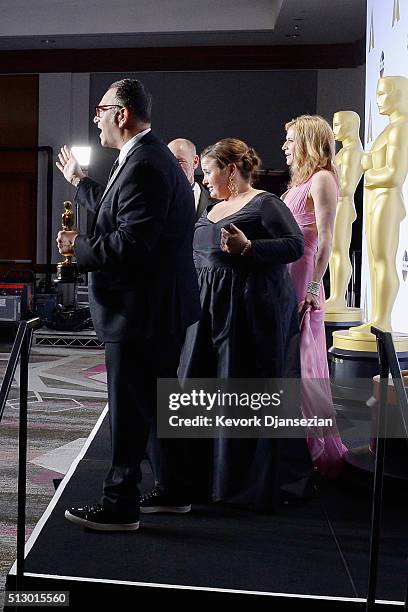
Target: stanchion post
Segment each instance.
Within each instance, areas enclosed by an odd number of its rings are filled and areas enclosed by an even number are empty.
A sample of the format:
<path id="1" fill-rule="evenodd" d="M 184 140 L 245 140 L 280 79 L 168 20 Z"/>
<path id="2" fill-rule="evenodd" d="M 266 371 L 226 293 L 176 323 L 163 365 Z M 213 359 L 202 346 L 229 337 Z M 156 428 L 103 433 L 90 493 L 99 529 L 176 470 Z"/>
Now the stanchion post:
<path id="1" fill-rule="evenodd" d="M 26 509 L 26 471 L 27 449 L 27 412 L 28 390 L 28 370 L 29 352 L 31 344 L 32 329 L 26 326 L 21 350 L 20 363 L 20 403 L 19 426 L 19 446 L 18 459 L 19 463 L 18 478 L 18 506 L 17 529 L 17 559 L 16 590 L 21 590 L 23 585 L 24 567 L 25 531 Z"/>
<path id="2" fill-rule="evenodd" d="M 387 401 L 388 387 L 389 365 L 383 339 L 378 331 L 373 328 L 370 330 L 376 334 L 380 367 L 380 394 L 378 410 L 378 419 L 376 449 L 374 475 L 373 498 L 371 525 L 368 586 L 366 610 L 368 612 L 374 611 L 377 581 L 381 523 L 383 490 L 384 460 L 386 447 Z"/>

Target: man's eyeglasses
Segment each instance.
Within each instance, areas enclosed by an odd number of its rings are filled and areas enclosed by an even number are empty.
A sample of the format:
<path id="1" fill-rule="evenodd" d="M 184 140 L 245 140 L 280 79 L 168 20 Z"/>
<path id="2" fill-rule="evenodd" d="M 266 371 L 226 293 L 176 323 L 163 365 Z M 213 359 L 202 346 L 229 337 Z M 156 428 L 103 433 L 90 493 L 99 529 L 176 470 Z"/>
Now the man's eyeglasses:
<path id="1" fill-rule="evenodd" d="M 105 111 L 115 107 L 118 108 L 123 108 L 121 105 L 117 104 L 114 104 L 110 105 L 99 105 L 95 107 L 95 116 L 97 117 L 101 117 Z"/>

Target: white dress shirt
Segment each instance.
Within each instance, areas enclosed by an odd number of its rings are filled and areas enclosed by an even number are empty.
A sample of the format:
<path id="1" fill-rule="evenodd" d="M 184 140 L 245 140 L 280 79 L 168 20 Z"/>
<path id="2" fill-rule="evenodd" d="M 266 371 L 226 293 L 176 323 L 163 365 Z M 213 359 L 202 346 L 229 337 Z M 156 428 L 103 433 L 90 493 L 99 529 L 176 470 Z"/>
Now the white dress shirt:
<path id="1" fill-rule="evenodd" d="M 198 207 L 201 194 L 201 190 L 197 182 L 194 182 L 192 188 L 195 200 L 195 205 L 196 211 Z"/>

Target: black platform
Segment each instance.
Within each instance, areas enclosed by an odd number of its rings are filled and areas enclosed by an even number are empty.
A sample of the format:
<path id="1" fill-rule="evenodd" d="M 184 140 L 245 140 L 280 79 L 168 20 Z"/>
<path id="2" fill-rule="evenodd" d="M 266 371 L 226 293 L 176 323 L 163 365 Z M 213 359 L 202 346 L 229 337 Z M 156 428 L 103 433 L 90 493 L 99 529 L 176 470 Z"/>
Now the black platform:
<path id="1" fill-rule="evenodd" d="M 193 511 L 186 515 L 142 515 L 140 531 L 128 533 L 99 533 L 77 527 L 64 518 L 64 509 L 68 506 L 97 501 L 100 495 L 101 483 L 108 467 L 109 438 L 106 411 L 94 429 L 81 456 L 74 462 L 28 542 L 25 570 L 24 588 L 34 590 L 70 590 L 71 609 L 83 609 L 85 600 L 92 610 L 97 605 L 117 604 L 119 610 L 136 609 L 147 596 L 150 606 L 162 601 L 169 605 L 225 603 L 233 605 L 239 598 L 259 609 L 296 610 L 364 610 L 368 571 L 369 532 L 372 493 L 366 488 L 352 489 L 345 473 L 343 481 L 318 487 L 315 496 L 301 507 L 284 506 L 279 515 L 268 515 L 219 505 L 193 506 Z M 378 588 L 379 609 L 398 609 L 405 596 L 406 556 L 408 549 L 406 507 L 392 494 L 385 504 Z M 15 566 L 7 577 L 7 589 L 13 590 L 15 583 Z M 151 476 L 146 472 L 146 487 Z"/>

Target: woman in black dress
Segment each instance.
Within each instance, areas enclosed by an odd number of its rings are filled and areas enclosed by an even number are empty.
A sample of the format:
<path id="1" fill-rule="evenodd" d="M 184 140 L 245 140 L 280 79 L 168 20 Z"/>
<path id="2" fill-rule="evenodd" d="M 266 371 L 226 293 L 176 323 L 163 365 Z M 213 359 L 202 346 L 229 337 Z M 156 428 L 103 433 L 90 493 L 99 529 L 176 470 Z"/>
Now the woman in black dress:
<path id="1" fill-rule="evenodd" d="M 272 378 L 299 376 L 299 332 L 296 297 L 285 265 L 300 258 L 303 253 L 303 235 L 286 205 L 273 194 L 251 187 L 251 174 L 261 164 L 255 150 L 240 140 L 229 138 L 207 147 L 200 156 L 204 177 L 203 183 L 209 190 L 210 196 L 222 201 L 209 207 L 196 224 L 193 248 L 201 295 L 202 315 L 200 321 L 188 330 L 179 370 L 179 378 Z M 310 481 L 311 465 L 305 439 L 239 439 L 221 437 L 211 444 L 209 491 L 210 499 L 262 508 L 276 509 L 276 501 L 284 490 L 287 495 L 302 496 Z M 203 456 L 198 463 L 203 464 Z"/>

